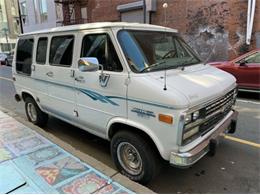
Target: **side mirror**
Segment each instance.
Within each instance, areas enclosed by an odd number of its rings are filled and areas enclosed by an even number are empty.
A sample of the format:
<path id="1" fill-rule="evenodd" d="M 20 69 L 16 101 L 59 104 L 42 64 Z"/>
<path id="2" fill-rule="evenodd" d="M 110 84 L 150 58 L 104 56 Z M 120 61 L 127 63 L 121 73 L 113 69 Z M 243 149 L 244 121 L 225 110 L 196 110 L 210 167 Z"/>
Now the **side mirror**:
<path id="1" fill-rule="evenodd" d="M 246 59 L 245 61 L 244 59 L 240 61 L 239 64 L 241 66 L 246 66 L 246 62 L 247 64 Z"/>
<path id="2" fill-rule="evenodd" d="M 99 70 L 100 65 L 99 64 L 98 59 L 94 57 L 83 57 L 85 58 L 80 58 L 78 61 L 78 67 L 80 71 L 85 72 L 93 72 Z"/>

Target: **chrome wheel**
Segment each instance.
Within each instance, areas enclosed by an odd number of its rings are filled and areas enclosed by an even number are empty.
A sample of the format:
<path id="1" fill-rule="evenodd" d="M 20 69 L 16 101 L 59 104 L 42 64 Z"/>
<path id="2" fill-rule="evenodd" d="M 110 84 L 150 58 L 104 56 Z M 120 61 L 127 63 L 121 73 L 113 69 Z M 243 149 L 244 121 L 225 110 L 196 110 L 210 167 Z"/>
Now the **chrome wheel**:
<path id="1" fill-rule="evenodd" d="M 29 117 L 31 121 L 35 122 L 37 119 L 37 114 L 36 109 L 33 103 L 28 103 L 27 106 L 27 112 Z"/>
<path id="2" fill-rule="evenodd" d="M 135 175 L 139 175 L 141 172 L 143 167 L 142 162 L 142 160 L 138 151 L 133 145 L 127 142 L 122 142 L 118 145 L 117 150 L 117 157 L 122 167 L 130 174 Z"/>

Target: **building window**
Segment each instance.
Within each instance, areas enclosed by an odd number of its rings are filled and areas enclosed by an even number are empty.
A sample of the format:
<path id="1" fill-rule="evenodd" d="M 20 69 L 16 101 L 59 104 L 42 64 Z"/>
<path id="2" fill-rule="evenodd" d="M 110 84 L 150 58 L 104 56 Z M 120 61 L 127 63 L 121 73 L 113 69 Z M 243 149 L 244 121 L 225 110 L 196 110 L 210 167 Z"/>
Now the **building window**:
<path id="1" fill-rule="evenodd" d="M 58 25 L 59 27 L 62 23 L 63 19 L 63 9 L 61 4 L 57 4 L 56 2 L 55 6 L 56 12 L 56 22 Z"/>
<path id="2" fill-rule="evenodd" d="M 82 7 L 81 10 L 81 19 L 82 19 L 81 23 L 86 23 L 87 21 L 87 7 Z"/>
<path id="3" fill-rule="evenodd" d="M 38 0 L 34 0 L 33 2 L 34 6 L 35 20 L 36 25 L 37 24 L 40 23 L 40 15 L 39 11 Z"/>
<path id="4" fill-rule="evenodd" d="M 73 53 L 73 48 L 74 36 L 70 35 L 66 35 L 68 36 L 63 36 L 53 37 L 51 42 L 50 53 L 49 62 L 51 65 L 60 66 L 65 66 L 70 67 L 72 63 Z"/>
<path id="5" fill-rule="evenodd" d="M 48 18 L 47 5 L 47 0 L 34 0 L 33 2 L 34 6 L 35 18 L 35 23 L 42 23 L 47 22 Z"/>
<path id="6" fill-rule="evenodd" d="M 40 13 L 41 23 L 43 23 L 47 21 L 48 20 L 47 5 L 47 0 L 39 0 L 39 7 Z"/>
<path id="7" fill-rule="evenodd" d="M 33 52 L 33 46 L 34 40 L 32 39 L 19 39 L 17 47 L 16 64 L 16 69 L 17 73 L 28 75 L 32 74 L 31 73 L 31 69 Z"/>

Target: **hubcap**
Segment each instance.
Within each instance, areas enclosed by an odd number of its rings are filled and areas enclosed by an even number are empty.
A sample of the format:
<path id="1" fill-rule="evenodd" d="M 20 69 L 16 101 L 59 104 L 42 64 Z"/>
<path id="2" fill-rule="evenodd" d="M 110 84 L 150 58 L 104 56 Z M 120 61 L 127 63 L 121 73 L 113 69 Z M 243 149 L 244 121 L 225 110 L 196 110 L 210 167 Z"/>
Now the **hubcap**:
<path id="1" fill-rule="evenodd" d="M 35 107 L 32 103 L 28 103 L 27 105 L 27 109 L 29 117 L 31 120 L 32 121 L 36 121 L 37 119 L 37 115 Z"/>
<path id="2" fill-rule="evenodd" d="M 120 165 L 129 173 L 133 175 L 137 175 L 141 173 L 142 169 L 142 160 L 138 151 L 133 145 L 127 142 L 123 142 L 119 144 L 117 150 L 117 155 Z"/>

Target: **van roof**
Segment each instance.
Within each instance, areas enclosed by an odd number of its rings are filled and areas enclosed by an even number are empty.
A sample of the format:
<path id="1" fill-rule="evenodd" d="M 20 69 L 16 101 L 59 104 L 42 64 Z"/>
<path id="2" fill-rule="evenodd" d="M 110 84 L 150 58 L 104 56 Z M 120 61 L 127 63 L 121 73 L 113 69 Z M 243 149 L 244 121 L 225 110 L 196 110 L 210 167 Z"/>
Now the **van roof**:
<path id="1" fill-rule="evenodd" d="M 73 31 L 90 29 L 103 28 L 111 28 L 115 27 L 130 28 L 148 28 L 152 30 L 164 30 L 178 33 L 176 29 L 155 25 L 147 24 L 136 23 L 118 22 L 98 22 L 96 23 L 90 23 L 74 25 L 65 26 L 52 28 L 36 31 L 31 32 L 22 34 L 20 36 L 32 35 L 37 34 L 50 33 L 54 32 L 58 32 Z"/>

